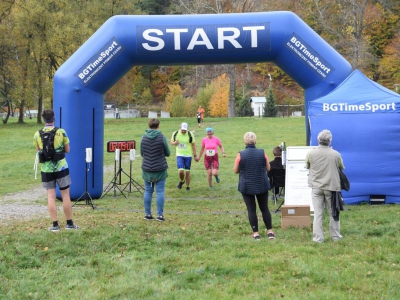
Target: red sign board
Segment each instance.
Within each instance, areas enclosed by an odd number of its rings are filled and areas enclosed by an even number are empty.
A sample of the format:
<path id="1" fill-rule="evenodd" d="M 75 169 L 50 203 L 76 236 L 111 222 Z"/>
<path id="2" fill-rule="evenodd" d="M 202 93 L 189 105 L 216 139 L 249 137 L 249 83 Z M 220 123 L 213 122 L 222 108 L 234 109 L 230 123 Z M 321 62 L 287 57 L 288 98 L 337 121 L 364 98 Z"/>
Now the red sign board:
<path id="1" fill-rule="evenodd" d="M 107 152 L 115 152 L 116 149 L 118 149 L 122 152 L 128 152 L 133 149 L 137 149 L 135 147 L 135 141 L 133 140 L 129 141 L 109 141 L 107 144 Z"/>

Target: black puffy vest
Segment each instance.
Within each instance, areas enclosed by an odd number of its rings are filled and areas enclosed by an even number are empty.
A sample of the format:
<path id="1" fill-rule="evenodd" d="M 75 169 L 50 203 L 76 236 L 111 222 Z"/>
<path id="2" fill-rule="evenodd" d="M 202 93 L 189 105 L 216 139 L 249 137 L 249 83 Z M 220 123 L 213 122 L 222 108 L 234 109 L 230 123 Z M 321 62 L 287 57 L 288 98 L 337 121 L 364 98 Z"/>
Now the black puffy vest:
<path id="1" fill-rule="evenodd" d="M 253 195 L 257 194 L 261 194 L 267 192 L 270 188 L 267 171 L 266 170 L 266 160 L 265 155 L 263 149 L 256 149 L 252 144 L 244 150 L 240 152 L 241 159 L 239 165 L 239 178 L 238 189 L 241 193 Z"/>
<path id="2" fill-rule="evenodd" d="M 153 140 L 144 135 L 141 142 L 142 151 L 143 155 L 142 164 L 142 170 L 149 172 L 157 172 L 162 171 L 168 169 L 168 165 L 165 157 L 164 146 L 163 136 L 164 135 L 160 134 Z"/>

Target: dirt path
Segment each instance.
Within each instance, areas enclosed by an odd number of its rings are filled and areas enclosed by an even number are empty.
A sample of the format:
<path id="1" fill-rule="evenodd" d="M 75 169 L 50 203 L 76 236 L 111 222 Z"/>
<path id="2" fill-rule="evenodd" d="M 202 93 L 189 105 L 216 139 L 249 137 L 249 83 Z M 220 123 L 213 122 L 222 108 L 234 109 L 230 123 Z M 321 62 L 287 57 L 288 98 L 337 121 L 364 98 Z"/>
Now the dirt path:
<path id="1" fill-rule="evenodd" d="M 36 200 L 46 200 L 46 190 L 40 187 L 29 190 L 7 195 L 0 198 L 0 225 L 7 225 L 10 221 L 25 218 L 27 219 L 35 217 L 35 216 L 40 217 L 44 214 L 48 214 L 47 205 L 43 205 L 36 203 Z"/>

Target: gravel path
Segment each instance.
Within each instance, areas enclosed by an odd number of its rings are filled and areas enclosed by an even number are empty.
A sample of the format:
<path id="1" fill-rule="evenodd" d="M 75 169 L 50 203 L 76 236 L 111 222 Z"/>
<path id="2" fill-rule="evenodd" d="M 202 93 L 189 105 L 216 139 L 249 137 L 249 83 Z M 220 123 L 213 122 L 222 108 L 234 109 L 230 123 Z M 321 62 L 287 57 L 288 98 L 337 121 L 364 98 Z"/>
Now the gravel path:
<path id="1" fill-rule="evenodd" d="M 30 190 L 7 195 L 0 198 L 0 225 L 7 225 L 14 220 L 26 219 L 30 219 L 36 217 L 41 217 L 45 214 L 48 214 L 47 203 L 46 198 L 47 200 L 46 190 L 41 187 Z M 41 200 L 45 205 L 38 204 L 36 200 Z"/>
<path id="2" fill-rule="evenodd" d="M 31 190 L 19 192 L 0 197 L 0 226 L 10 224 L 14 220 L 40 218 L 47 214 L 48 217 L 47 198 L 46 190 L 41 187 L 40 181 L 38 181 L 38 187 Z M 114 172 L 114 165 L 104 166 L 104 173 L 110 172 Z M 37 203 L 39 199 L 42 204 Z M 60 211 L 62 208 L 58 206 Z"/>

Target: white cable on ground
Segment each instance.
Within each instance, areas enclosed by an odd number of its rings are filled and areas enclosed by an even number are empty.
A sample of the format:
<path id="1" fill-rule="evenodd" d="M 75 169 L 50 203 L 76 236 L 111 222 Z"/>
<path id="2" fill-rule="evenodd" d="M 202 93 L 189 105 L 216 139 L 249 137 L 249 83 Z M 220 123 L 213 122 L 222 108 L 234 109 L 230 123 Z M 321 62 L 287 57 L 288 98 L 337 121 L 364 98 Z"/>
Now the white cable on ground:
<path id="1" fill-rule="evenodd" d="M 35 172 L 35 179 L 37 179 L 37 168 L 39 160 L 38 157 L 38 152 L 35 157 L 34 168 L 33 168 Z"/>

